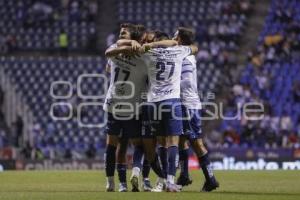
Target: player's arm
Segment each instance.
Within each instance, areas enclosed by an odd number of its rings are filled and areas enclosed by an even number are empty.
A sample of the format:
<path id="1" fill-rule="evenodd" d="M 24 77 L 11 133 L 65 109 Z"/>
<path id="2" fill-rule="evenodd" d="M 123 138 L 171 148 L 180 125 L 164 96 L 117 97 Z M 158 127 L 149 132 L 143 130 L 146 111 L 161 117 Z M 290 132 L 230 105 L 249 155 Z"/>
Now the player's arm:
<path id="1" fill-rule="evenodd" d="M 198 46 L 195 44 L 193 44 L 189 46 L 191 50 L 191 54 L 194 55 L 198 52 Z"/>
<path id="2" fill-rule="evenodd" d="M 131 46 L 133 50 L 137 50 L 142 46 L 135 40 L 121 39 L 119 40 L 118 40 L 116 44 L 117 44 L 118 47 L 123 46 Z"/>
<path id="3" fill-rule="evenodd" d="M 132 48 L 131 46 L 120 46 L 122 47 L 111 48 L 107 49 L 105 53 L 105 56 L 109 58 L 109 57 L 113 57 L 119 55 L 120 53 L 127 54 L 131 54 L 133 53 Z"/>
<path id="4" fill-rule="evenodd" d="M 178 45 L 178 42 L 174 40 L 164 40 L 160 41 L 149 43 L 151 46 L 151 48 L 164 47 L 170 47 Z"/>
<path id="5" fill-rule="evenodd" d="M 134 40 L 124 39 L 120 39 L 116 42 L 117 46 L 131 46 L 131 42 Z"/>
<path id="6" fill-rule="evenodd" d="M 141 49 L 142 49 L 143 52 L 145 52 L 153 48 L 164 47 L 170 47 L 178 45 L 178 42 L 174 40 L 161 40 L 163 41 L 158 41 L 150 43 L 147 43 L 143 45 Z"/>

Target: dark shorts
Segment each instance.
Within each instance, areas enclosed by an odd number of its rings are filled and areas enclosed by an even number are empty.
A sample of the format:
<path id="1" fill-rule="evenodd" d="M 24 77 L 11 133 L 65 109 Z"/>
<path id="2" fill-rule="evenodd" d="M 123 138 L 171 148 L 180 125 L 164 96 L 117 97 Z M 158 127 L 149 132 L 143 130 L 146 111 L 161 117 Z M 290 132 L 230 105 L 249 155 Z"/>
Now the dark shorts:
<path id="1" fill-rule="evenodd" d="M 136 138 L 141 136 L 142 126 L 142 121 L 141 116 L 135 116 L 131 119 L 120 119 L 116 118 L 113 114 L 109 113 L 107 113 L 107 124 L 105 129 L 105 133 L 109 135 L 115 135 L 121 138 Z"/>
<path id="2" fill-rule="evenodd" d="M 184 120 L 182 121 L 183 125 L 183 129 L 184 135 L 185 136 L 190 140 L 192 140 L 202 138 L 202 131 L 201 114 L 201 110 L 199 109 L 188 109 L 184 106 L 182 106 Z"/>
<path id="3" fill-rule="evenodd" d="M 166 100 L 158 102 L 153 103 L 153 106 L 148 107 L 151 120 L 151 127 L 152 131 L 155 136 L 178 136 L 182 135 L 183 131 L 182 122 L 182 109 L 180 101 L 180 99 L 168 99 L 170 100 Z"/>
<path id="4" fill-rule="evenodd" d="M 149 111 L 149 104 L 148 106 L 145 102 L 145 105 L 142 106 L 142 128 L 141 135 L 142 133 L 141 137 L 147 139 L 147 138 L 151 139 L 149 138 L 154 138 L 154 135 L 152 131 L 151 130 L 151 119 Z"/>

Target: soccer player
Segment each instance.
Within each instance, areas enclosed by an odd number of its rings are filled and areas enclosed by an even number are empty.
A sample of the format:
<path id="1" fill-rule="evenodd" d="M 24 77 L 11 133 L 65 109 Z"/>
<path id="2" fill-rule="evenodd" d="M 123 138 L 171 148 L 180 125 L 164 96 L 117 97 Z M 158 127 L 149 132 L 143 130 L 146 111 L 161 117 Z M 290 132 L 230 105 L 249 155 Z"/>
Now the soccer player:
<path id="1" fill-rule="evenodd" d="M 211 191 L 219 187 L 219 184 L 214 176 L 208 155 L 208 152 L 203 143 L 202 136 L 203 136 L 201 128 L 201 104 L 200 99 L 198 94 L 197 83 L 197 75 L 196 60 L 194 55 L 190 55 L 184 59 L 182 66 L 181 79 L 181 99 L 183 106 L 183 113 L 184 117 L 189 119 L 184 119 L 183 122 L 184 136 L 181 136 L 180 141 L 180 146 L 179 157 L 181 168 L 181 172 L 179 177 L 176 183 L 183 186 L 191 184 L 192 181 L 189 176 L 188 169 L 188 151 L 189 147 L 186 141 L 189 141 L 198 158 L 199 162 L 206 180 L 203 186 L 202 191 Z M 188 28 L 179 27 L 175 34 L 174 39 L 181 45 L 190 45 L 194 43 L 195 34 L 193 30 Z"/>
<path id="2" fill-rule="evenodd" d="M 189 46 L 177 46 L 165 48 L 155 48 L 150 44 L 146 44 L 142 47 L 149 51 L 142 56 L 148 68 L 149 89 L 147 97 L 149 103 L 153 103 L 154 106 L 150 107 L 149 113 L 150 112 L 152 119 L 151 125 L 156 136 L 161 136 L 165 141 L 168 146 L 167 153 L 168 158 L 167 181 L 166 189 L 170 192 L 179 192 L 181 188 L 175 184 L 175 179 L 177 160 L 179 137 L 182 133 L 182 111 L 180 99 L 180 83 L 181 71 L 183 59 L 189 55 L 197 52 L 197 47 L 193 45 Z M 159 40 L 165 40 L 169 37 L 164 33 L 160 33 Z M 160 181 L 154 191 L 161 191 L 163 185 Z"/>
<path id="3" fill-rule="evenodd" d="M 145 152 L 146 148 L 143 148 L 144 153 L 144 158 L 142 170 L 143 182 L 143 190 L 146 192 L 150 192 L 152 189 L 151 183 L 149 178 L 150 170 L 151 167 L 149 162 L 145 157 L 149 157 L 149 154 L 152 153 L 152 150 L 155 150 L 155 139 L 151 131 L 150 119 L 149 118 L 147 105 L 143 105 L 142 110 L 142 126 L 143 124 L 142 131 L 142 145 L 146 147 L 151 145 L 154 147 L 149 150 L 151 151 L 148 150 L 147 156 L 145 156 Z M 141 42 L 141 44 L 150 43 L 154 41 L 154 31 L 146 31 L 143 38 Z M 145 103 L 147 100 L 147 91 L 148 87 L 147 87 L 145 91 L 143 98 Z M 147 81 L 147 86 L 148 86 L 148 79 Z"/>
<path id="4" fill-rule="evenodd" d="M 141 94 L 145 87 L 145 81 L 147 77 L 147 70 L 145 70 L 145 65 L 136 53 L 140 46 L 138 42 L 143 35 L 141 26 L 136 26 L 129 24 L 121 24 L 120 39 L 125 39 L 125 41 L 118 41 L 118 45 L 114 45 L 107 50 L 105 54 L 110 58 L 111 70 L 111 77 L 110 86 L 105 100 L 104 109 L 107 113 L 108 117 L 108 121 L 106 129 L 107 135 L 106 162 L 107 191 L 114 191 L 114 181 L 115 153 L 118 142 L 118 137 L 122 132 L 123 137 L 132 138 L 132 142 L 135 148 L 139 145 L 136 142 L 141 134 L 142 122 L 140 114 L 140 110 L 141 106 L 136 106 L 141 103 Z M 153 171 L 161 178 L 165 178 L 159 164 L 158 158 L 150 158 L 149 156 L 148 160 Z M 124 180 L 120 180 L 120 191 L 127 191 L 126 179 Z M 138 182 L 136 179 L 132 179 L 133 191 L 138 191 Z M 139 159 L 134 158 L 133 167 L 139 166 L 141 168 Z M 129 42 L 130 45 L 119 45 L 123 42 Z"/>
<path id="5" fill-rule="evenodd" d="M 132 59 L 129 55 L 133 52 L 128 49 L 122 47 L 118 47 L 115 43 L 106 51 L 106 55 L 109 59 L 109 67 L 107 71 L 110 71 L 111 75 L 110 85 L 107 94 L 104 105 L 104 109 L 107 113 L 108 119 L 106 130 L 107 136 L 107 142 L 105 164 L 107 180 L 106 191 L 114 191 L 114 173 L 116 161 L 115 155 L 117 146 L 119 146 L 118 161 L 117 170 L 118 168 L 120 183 L 120 192 L 127 192 L 126 173 L 126 154 L 128 138 L 132 137 L 135 134 L 139 134 L 141 130 L 141 121 L 135 114 L 140 112 L 135 110 L 135 104 L 140 102 L 140 94 L 145 84 L 146 75 L 146 71 L 142 66 L 141 61 Z M 139 33 L 134 25 L 130 24 L 122 24 L 119 37 L 121 39 L 133 39 L 133 41 L 139 40 L 143 33 Z M 139 43 L 132 42 L 136 45 Z"/>
<path id="6" fill-rule="evenodd" d="M 134 134 L 131 138 L 130 140 L 134 147 L 133 160 L 133 165 L 132 174 L 130 180 L 130 182 L 132 186 L 132 191 L 135 192 L 139 192 L 139 175 L 141 170 L 142 172 L 143 164 L 143 160 L 144 156 L 143 147 L 141 136 L 142 136 L 142 132 L 144 129 L 144 116 L 145 115 L 141 114 L 141 123 L 142 129 L 139 133 L 141 134 Z M 143 25 L 135 25 L 136 31 L 140 33 L 145 33 L 138 39 L 140 40 L 130 40 L 122 39 L 117 41 L 117 46 L 120 47 L 126 46 L 132 48 L 133 52 L 138 50 L 141 46 L 140 44 L 146 35 L 145 29 Z M 149 179 L 147 179 L 144 183 L 144 189 L 147 191 L 151 190 L 148 188 L 151 187 Z M 146 84 L 143 84 L 143 86 L 138 86 L 142 88 L 142 92 L 147 91 Z M 141 95 L 140 97 L 143 102 L 142 93 L 138 94 L 135 95 Z M 139 66 L 144 69 L 145 69 L 145 66 Z M 146 78 L 144 79 L 145 83 L 146 83 Z M 142 112 L 143 114 L 143 108 L 141 108 Z M 145 159 L 145 165 L 147 162 Z M 150 174 L 146 174 L 147 177 Z M 146 165 L 145 166 L 146 169 Z"/>
<path id="7" fill-rule="evenodd" d="M 143 130 L 141 137 L 137 137 L 132 139 L 132 143 L 134 144 L 133 165 L 132 175 L 130 179 L 132 186 L 132 191 L 137 192 L 139 191 L 139 175 L 142 167 L 142 163 L 143 155 L 145 155 L 146 159 L 145 161 L 150 161 L 151 166 L 154 171 L 159 177 L 158 182 L 165 182 L 166 173 L 159 172 L 158 168 L 160 168 L 158 157 L 155 152 L 156 141 L 152 134 L 151 129 L 149 125 L 148 109 L 146 108 L 150 105 L 144 104 L 141 105 L 142 108 Z M 151 188 L 150 182 L 148 178 L 149 173 L 149 169 L 147 169 L 147 165 L 144 165 L 143 169 L 144 183 L 143 185 L 144 191 L 149 191 Z M 159 46 L 172 46 L 177 45 L 177 42 L 170 40 L 165 40 L 167 41 L 162 41 L 154 43 L 150 43 L 152 47 Z M 134 49 L 138 49 L 137 45 L 133 45 L 133 41 L 129 40 L 123 40 L 116 41 L 119 46 L 128 46 Z M 141 42 L 149 42 L 153 40 L 154 32 L 149 32 L 145 34 Z M 139 30 L 143 26 L 138 26 Z"/>
<path id="8" fill-rule="evenodd" d="M 144 181 L 143 186 L 144 191 L 151 191 L 152 187 L 151 186 L 149 176 L 148 178 L 150 171 L 148 162 L 144 157 L 144 151 L 142 139 L 142 135 L 145 135 L 145 131 L 147 131 L 145 127 L 147 127 L 146 120 L 146 116 L 145 109 L 146 108 L 142 107 L 142 130 L 140 135 L 135 133 L 135 137 L 131 137 L 131 143 L 132 143 L 134 147 L 133 160 L 133 165 L 132 174 L 130 180 L 130 182 L 132 186 L 132 191 L 135 192 L 139 192 L 139 175 L 142 170 L 143 170 Z M 126 46 L 130 46 L 134 51 L 138 50 L 140 46 L 139 43 L 143 43 L 143 41 L 147 39 L 148 34 L 145 31 L 145 29 L 143 25 L 136 25 L 137 30 L 144 33 L 143 37 L 141 37 L 139 41 L 130 40 L 122 39 L 116 42 L 119 47 Z M 147 89 L 145 84 L 144 84 L 145 86 L 143 90 L 144 93 Z M 142 66 L 140 67 L 144 67 L 146 66 Z"/>

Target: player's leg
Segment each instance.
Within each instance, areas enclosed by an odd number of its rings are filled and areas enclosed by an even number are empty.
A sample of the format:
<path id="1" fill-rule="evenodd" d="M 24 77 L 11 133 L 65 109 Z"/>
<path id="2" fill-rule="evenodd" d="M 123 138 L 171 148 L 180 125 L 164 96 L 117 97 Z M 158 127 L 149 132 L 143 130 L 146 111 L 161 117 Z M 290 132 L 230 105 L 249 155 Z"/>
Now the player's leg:
<path id="1" fill-rule="evenodd" d="M 186 107 L 182 105 L 182 111 L 183 117 L 182 121 L 183 127 L 183 133 L 184 133 L 181 137 L 180 135 L 179 148 L 179 160 L 180 168 L 181 170 L 180 175 L 177 180 L 177 184 L 179 185 L 186 186 L 192 183 L 192 181 L 189 176 L 188 167 L 188 159 L 189 151 L 188 140 L 190 132 L 190 118 L 189 113 Z"/>
<path id="2" fill-rule="evenodd" d="M 117 150 L 117 169 L 119 181 L 119 192 L 126 192 L 128 191 L 127 184 L 126 172 L 127 170 L 127 160 L 126 156 L 128 144 L 128 139 L 125 137 L 121 137 L 120 139 L 119 137 L 119 142 Z"/>
<path id="3" fill-rule="evenodd" d="M 156 152 L 156 140 L 153 138 L 143 138 L 143 142 L 145 149 L 145 159 L 149 162 L 151 167 L 154 172 L 158 177 L 156 184 L 156 186 L 150 191 L 157 192 L 161 192 L 164 190 L 166 181 L 166 175 L 163 170 L 161 166 L 159 158 L 157 153 Z"/>
<path id="4" fill-rule="evenodd" d="M 158 147 L 157 151 L 160 161 L 162 168 L 165 174 L 169 173 L 168 172 L 168 150 L 167 141 L 167 137 L 163 136 L 157 136 L 157 141 Z"/>
<path id="5" fill-rule="evenodd" d="M 142 141 L 144 148 L 144 159 L 142 168 L 143 182 L 143 189 L 146 193 L 147 192 L 151 191 L 152 188 L 151 183 L 149 177 L 151 165 L 147 158 L 145 151 L 147 149 L 147 145 L 149 145 L 154 146 L 150 149 L 155 148 L 155 143 L 154 138 L 154 137 L 151 130 L 151 123 L 149 114 L 148 105 L 143 105 L 142 108 L 142 136 L 141 134 Z M 149 140 L 149 142 L 146 141 Z M 145 144 L 144 142 L 145 140 Z"/>
<path id="6" fill-rule="evenodd" d="M 105 168 L 107 183 L 106 187 L 106 191 L 111 192 L 115 190 L 114 174 L 115 170 L 116 162 L 116 151 L 119 139 L 118 136 L 120 132 L 120 127 L 117 122 L 113 117 L 112 114 L 108 113 L 108 117 L 106 130 L 105 131 L 107 135 L 106 144 L 105 163 Z"/>
<path id="7" fill-rule="evenodd" d="M 133 146 L 134 150 L 133 157 L 133 166 L 131 178 L 130 177 L 130 182 L 132 186 L 132 192 L 139 192 L 139 176 L 142 168 L 144 151 L 143 148 L 141 136 L 142 127 L 142 123 L 141 116 L 135 116 L 133 119 L 127 120 L 123 123 L 123 130 L 124 134 L 130 137 L 130 141 Z"/>
<path id="8" fill-rule="evenodd" d="M 144 156 L 143 169 L 142 167 L 143 183 L 143 189 L 146 193 L 147 192 L 151 191 L 152 188 L 149 176 L 151 167 L 150 164 L 146 158 Z"/>
<path id="9" fill-rule="evenodd" d="M 201 121 L 201 110 L 189 110 L 190 116 L 191 116 L 190 123 L 190 133 L 189 137 L 190 143 L 199 160 L 199 164 L 205 177 L 205 183 L 202 189 L 202 191 L 211 191 L 217 188 L 219 185 L 213 173 L 208 154 L 208 152 L 203 142 L 202 136 Z"/>
<path id="10" fill-rule="evenodd" d="M 176 171 L 178 163 L 178 154 L 179 136 L 182 135 L 183 130 L 182 121 L 182 109 L 181 104 L 179 99 L 175 99 L 170 101 L 169 100 L 170 105 L 167 105 L 167 107 L 171 108 L 171 112 L 166 113 L 162 114 L 164 115 L 164 121 L 166 129 L 167 138 L 168 150 L 168 164 L 167 185 L 167 191 L 174 192 L 179 192 L 181 188 L 178 187 L 175 183 L 175 179 Z"/>
<path id="11" fill-rule="evenodd" d="M 186 186 L 192 183 L 192 181 L 189 175 L 188 165 L 189 151 L 189 147 L 187 139 L 185 136 L 181 136 L 180 138 L 179 145 L 179 158 L 180 174 L 179 179 L 178 177 L 177 182 L 176 184 L 184 186 Z"/>
<path id="12" fill-rule="evenodd" d="M 146 160 L 151 164 L 149 164 L 158 177 L 157 185 L 158 183 L 159 185 L 159 191 L 161 191 L 163 190 L 166 177 L 165 173 L 164 172 L 160 166 L 160 162 L 159 161 L 158 156 L 155 151 L 156 143 L 155 139 L 153 138 L 143 138 L 143 146 L 148 148 L 145 148 L 143 149 L 145 154 L 145 160 Z M 145 178 L 144 180 L 144 184 L 143 185 L 144 191 L 149 191 L 152 189 L 149 178 Z M 136 175 L 133 175 L 131 179 L 131 181 L 133 188 L 138 188 L 138 183 L 135 183 L 137 182 L 133 180 L 136 180 Z M 150 169 L 149 169 L 147 173 L 146 177 L 148 177 Z"/>
<path id="13" fill-rule="evenodd" d="M 203 186 L 202 191 L 204 191 L 208 192 L 213 190 L 220 186 L 216 179 L 213 172 L 209 157 L 208 152 L 201 138 L 197 139 L 195 139 L 190 141 L 191 145 L 197 156 L 203 173 L 205 178 L 205 182 Z"/>
<path id="14" fill-rule="evenodd" d="M 144 133 L 142 137 L 143 139 L 143 144 L 145 152 L 145 157 L 149 162 L 152 169 L 160 179 L 160 180 L 164 180 L 166 177 L 166 175 L 161 167 L 159 160 L 159 157 L 156 152 L 156 148 L 157 140 L 156 136 L 159 135 L 161 128 L 162 130 L 162 125 L 161 121 L 157 120 L 157 107 L 156 103 L 152 103 L 154 104 L 148 104 L 145 110 L 147 113 L 146 117 L 145 117 L 148 122 L 147 126 L 145 126 L 145 135 Z"/>
<path id="15" fill-rule="evenodd" d="M 107 139 L 106 143 L 107 143 L 106 147 L 105 160 L 105 169 L 107 182 L 106 186 L 106 190 L 107 192 L 111 192 L 115 190 L 114 174 L 115 170 L 116 162 L 116 152 L 118 141 L 118 136 L 114 135 L 107 135 Z"/>
<path id="16" fill-rule="evenodd" d="M 163 127 L 161 121 L 157 120 L 155 115 L 157 114 L 156 109 L 157 111 L 157 106 L 153 104 L 147 107 L 149 121 L 148 126 L 145 126 L 145 134 L 143 134 L 143 142 L 145 153 L 145 157 L 148 162 L 149 162 L 152 169 L 158 177 L 158 179 L 156 185 L 151 191 L 156 192 L 162 192 L 164 188 L 166 180 L 166 174 L 162 168 L 160 162 L 158 154 L 156 152 L 156 147 L 157 141 L 155 136 L 159 135 L 161 131 L 160 131 Z"/>
<path id="17" fill-rule="evenodd" d="M 142 169 L 143 161 L 144 151 L 141 138 L 133 138 L 135 139 L 131 139 L 131 143 L 132 143 L 134 148 L 133 159 L 133 163 L 132 174 L 130 180 L 132 187 L 132 192 L 139 192 L 139 176 Z"/>
<path id="18" fill-rule="evenodd" d="M 132 139 L 131 142 L 134 148 L 133 159 L 133 170 L 132 170 L 135 175 L 139 176 L 140 173 L 142 169 L 143 164 L 144 150 L 141 138 L 134 138 L 136 139 Z"/>
<path id="19" fill-rule="evenodd" d="M 175 180 L 176 170 L 178 162 L 178 152 L 179 136 L 169 136 L 167 137 L 168 149 L 168 169 L 167 178 L 167 182 L 171 184 L 175 184 Z"/>

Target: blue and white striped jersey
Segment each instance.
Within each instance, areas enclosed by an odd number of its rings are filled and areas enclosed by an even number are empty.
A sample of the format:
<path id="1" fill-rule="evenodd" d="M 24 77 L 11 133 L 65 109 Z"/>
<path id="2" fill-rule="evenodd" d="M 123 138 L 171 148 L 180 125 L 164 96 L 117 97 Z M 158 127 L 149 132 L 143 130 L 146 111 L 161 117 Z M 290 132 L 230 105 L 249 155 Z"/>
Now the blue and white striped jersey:
<path id="1" fill-rule="evenodd" d="M 190 55 L 184 59 L 182 67 L 181 80 L 181 100 L 184 105 L 189 109 L 201 109 L 201 103 L 198 92 L 197 83 L 197 69 L 196 60 L 194 55 Z"/>

